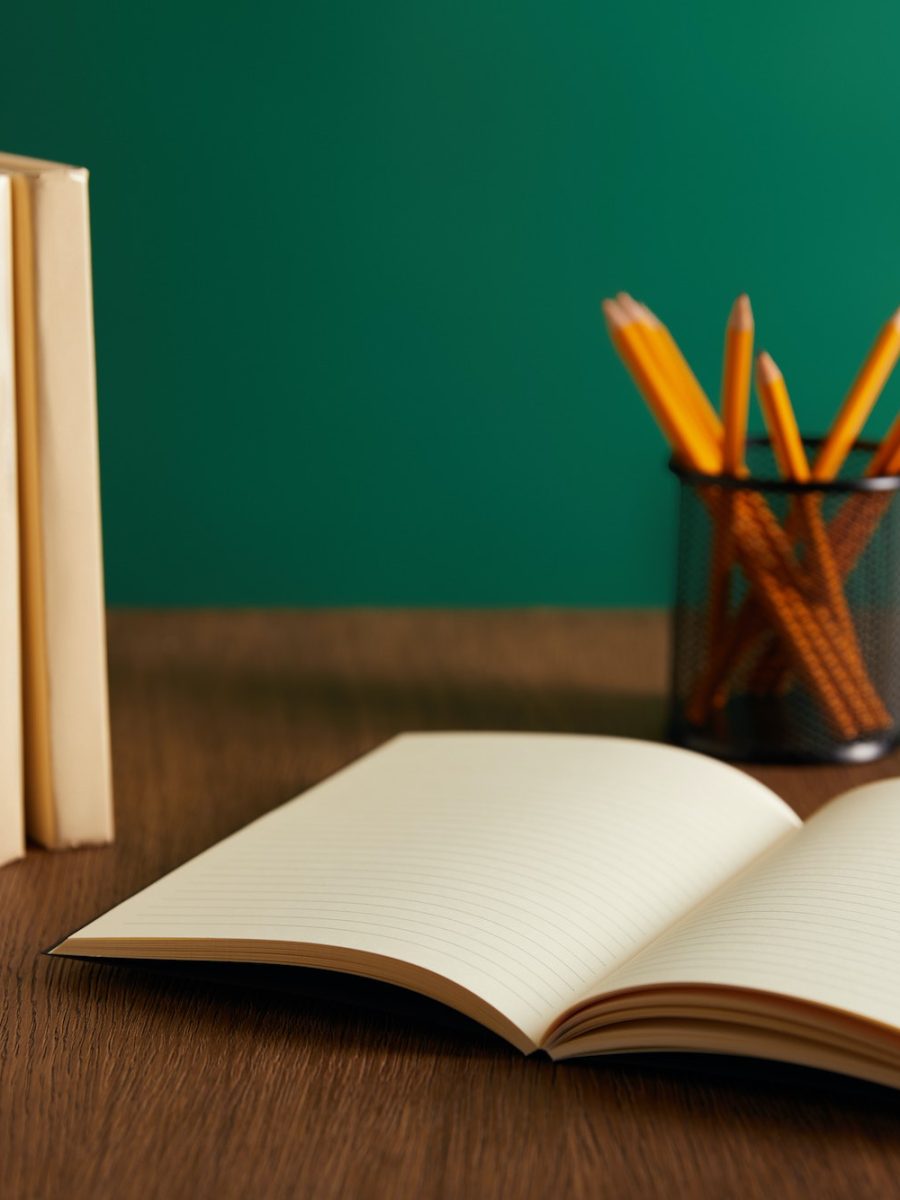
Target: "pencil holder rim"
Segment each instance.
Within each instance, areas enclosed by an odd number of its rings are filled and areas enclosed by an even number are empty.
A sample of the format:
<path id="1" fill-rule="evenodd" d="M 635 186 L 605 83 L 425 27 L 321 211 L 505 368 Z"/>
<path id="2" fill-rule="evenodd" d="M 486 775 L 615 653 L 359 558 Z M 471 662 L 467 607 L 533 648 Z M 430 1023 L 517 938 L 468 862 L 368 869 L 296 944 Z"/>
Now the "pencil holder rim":
<path id="1" fill-rule="evenodd" d="M 669 470 L 684 484 L 717 488 L 734 491 L 769 492 L 796 494 L 833 493 L 869 493 L 890 492 L 900 490 L 900 475 L 863 477 L 825 481 L 796 482 L 778 477 L 751 476 L 740 478 L 726 474 L 708 474 L 679 464 L 673 456 L 668 461 Z M 872 452 L 878 448 L 878 443 L 865 439 L 855 441 L 852 448 Z M 823 436 L 806 436 L 802 439 L 806 448 L 815 449 L 822 445 L 825 440 Z M 755 436 L 747 439 L 748 446 L 771 446 L 771 440 L 764 436 Z"/>

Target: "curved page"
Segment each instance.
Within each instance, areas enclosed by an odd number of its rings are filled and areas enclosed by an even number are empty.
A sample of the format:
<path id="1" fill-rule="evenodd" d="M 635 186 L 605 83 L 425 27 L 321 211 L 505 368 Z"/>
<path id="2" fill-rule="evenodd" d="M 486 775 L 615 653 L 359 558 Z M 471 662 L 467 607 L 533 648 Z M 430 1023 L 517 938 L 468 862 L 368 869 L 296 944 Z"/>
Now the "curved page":
<path id="1" fill-rule="evenodd" d="M 493 1007 L 524 1035 L 516 1044 L 536 1046 L 554 1019 L 616 967 L 800 822 L 769 790 L 732 768 L 683 750 L 623 739 L 548 735 L 450 733 L 402 736 L 194 859 L 67 939 L 56 951 L 74 954 L 171 956 L 234 957 L 276 957 L 270 946 L 296 942 L 309 962 L 313 947 L 337 947 L 339 954 L 314 956 L 385 978 L 387 960 L 400 964 L 392 978 L 463 1008 L 457 989 L 440 992 L 432 981 L 438 975 Z"/>
<path id="2" fill-rule="evenodd" d="M 705 984 L 750 989 L 806 1001 L 900 1029 L 900 879 L 900 784 L 887 780 L 854 790 L 817 812 L 798 835 L 763 859 L 605 982 L 608 989 L 616 990 L 663 984 Z"/>

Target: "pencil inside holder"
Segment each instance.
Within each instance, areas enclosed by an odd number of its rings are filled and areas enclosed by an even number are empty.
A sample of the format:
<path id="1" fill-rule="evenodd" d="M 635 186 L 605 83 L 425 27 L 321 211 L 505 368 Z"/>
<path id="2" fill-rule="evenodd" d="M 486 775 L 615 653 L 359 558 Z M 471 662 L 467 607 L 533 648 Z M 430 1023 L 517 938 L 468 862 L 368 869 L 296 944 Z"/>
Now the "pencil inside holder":
<path id="1" fill-rule="evenodd" d="M 673 616 L 670 722 L 674 741 L 721 757 L 746 761 L 863 762 L 880 757 L 897 743 L 900 708 L 900 504 L 900 478 L 861 478 L 873 448 L 861 442 L 849 454 L 842 479 L 826 484 L 798 484 L 781 480 L 767 439 L 748 444 L 746 480 L 705 476 L 671 465 L 680 489 L 676 592 Z M 813 453 L 819 442 L 807 439 Z"/>

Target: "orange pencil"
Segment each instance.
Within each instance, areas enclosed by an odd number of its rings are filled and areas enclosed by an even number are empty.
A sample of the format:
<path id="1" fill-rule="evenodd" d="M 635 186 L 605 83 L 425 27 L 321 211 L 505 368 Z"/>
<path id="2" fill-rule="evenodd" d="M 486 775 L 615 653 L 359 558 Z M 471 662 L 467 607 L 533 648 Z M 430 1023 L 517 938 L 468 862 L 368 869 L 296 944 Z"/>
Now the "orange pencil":
<path id="1" fill-rule="evenodd" d="M 757 387 L 762 409 L 772 442 L 772 447 L 782 475 L 793 482 L 809 482 L 810 470 L 801 438 L 783 376 L 781 372 L 768 353 L 764 352 L 757 357 Z"/>
<path id="2" fill-rule="evenodd" d="M 834 622 L 833 630 L 844 665 L 853 668 L 853 687 L 865 713 L 876 725 L 884 719 L 884 710 L 879 699 L 873 695 L 866 673 L 843 589 L 841 575 L 813 493 L 798 496 L 798 508 L 806 527 L 811 561 L 814 567 L 818 584 L 827 601 L 827 610 L 820 618 L 828 625 Z M 782 373 L 767 353 L 761 353 L 757 361 L 757 382 L 759 397 L 777 461 L 784 477 L 798 483 L 810 482 L 812 476 Z"/>
<path id="3" fill-rule="evenodd" d="M 754 328 L 752 310 L 747 295 L 743 294 L 734 302 L 726 328 L 721 395 L 723 473 L 737 477 L 745 472 L 746 429 L 748 416 Z M 716 518 L 713 541 L 709 593 L 708 656 L 711 660 L 723 635 L 729 607 L 730 577 L 733 549 L 732 525 L 734 517 L 733 495 L 726 493 L 722 498 Z"/>
<path id="4" fill-rule="evenodd" d="M 677 389 L 693 412 L 696 419 L 714 442 L 721 445 L 723 425 L 672 334 L 659 318 L 646 305 L 640 305 L 658 347 L 660 354 Z"/>
<path id="5" fill-rule="evenodd" d="M 849 737 L 857 726 L 850 727 L 842 695 L 850 689 L 851 680 L 840 658 L 832 653 L 828 640 L 832 633 L 822 625 L 822 618 L 803 596 L 789 542 L 760 497 L 741 497 L 736 509 L 741 515 L 736 546 L 748 575 L 757 583 L 761 600 L 792 654 L 798 670 L 806 678 L 836 727 Z M 621 305 L 609 299 L 602 304 L 610 335 L 626 366 L 681 462 L 708 475 L 721 472 L 722 447 L 681 403 L 668 377 Z M 756 562 L 759 553 L 766 560 L 774 554 L 778 573 L 786 572 L 784 578 L 778 578 L 772 569 Z M 754 514 L 750 522 L 743 519 L 743 513 Z M 821 658 L 816 658 L 815 645 Z"/>
<path id="6" fill-rule="evenodd" d="M 718 444 L 721 440 L 721 426 L 713 409 L 667 330 L 648 308 L 624 291 L 616 294 L 616 301 L 634 325 L 641 342 L 668 379 L 673 398 L 690 413 L 693 420 Z"/>
<path id="7" fill-rule="evenodd" d="M 721 451 L 686 405 L 680 403 L 668 376 L 655 356 L 649 352 L 646 336 L 638 327 L 639 323 L 629 316 L 620 304 L 612 300 L 604 300 L 602 306 L 611 338 L 676 455 L 684 464 L 707 474 L 716 474 L 721 468 Z"/>
<path id="8" fill-rule="evenodd" d="M 876 477 L 882 475 L 891 475 L 900 473 L 900 414 L 894 421 L 867 465 L 865 472 L 865 477 Z"/>
<path id="9" fill-rule="evenodd" d="M 747 425 L 752 367 L 754 324 L 749 297 L 743 293 L 734 303 L 727 326 L 723 370 L 722 393 L 723 462 L 725 473 L 737 475 L 744 469 Z"/>
<path id="10" fill-rule="evenodd" d="M 892 490 L 874 494 L 863 493 L 850 496 L 829 525 L 829 535 L 834 546 L 838 568 L 843 578 L 847 577 L 854 568 L 896 495 Z M 900 474 L 900 417 L 898 415 L 867 465 L 864 476 L 869 478 Z"/>
<path id="11" fill-rule="evenodd" d="M 638 337 L 649 355 L 654 358 L 668 379 L 674 394 L 679 391 L 679 383 L 661 346 L 656 332 L 648 316 L 648 310 L 628 293 L 618 292 L 614 302 L 619 305 L 629 322 L 633 323 Z"/>
<path id="12" fill-rule="evenodd" d="M 838 475 L 900 355 L 900 308 L 884 324 L 812 464 L 812 478 L 818 481 L 829 481 Z M 843 576 L 850 568 L 843 565 L 856 562 L 878 525 L 878 513 L 887 506 L 855 497 L 850 499 L 832 526 L 834 552 Z M 897 421 L 871 460 L 865 472 L 867 476 L 900 472 L 900 420 Z M 758 685 L 769 687 L 778 672 L 778 649 L 773 648 L 765 661 L 760 663 L 755 674 Z M 753 643 L 753 638 L 745 640 L 736 653 L 738 659 Z M 854 517 L 864 513 L 866 517 L 850 532 Z M 844 545 L 844 538 L 852 537 L 850 545 Z"/>
<path id="13" fill-rule="evenodd" d="M 860 370 L 825 440 L 816 455 L 812 472 L 815 480 L 829 480 L 837 475 L 900 356 L 900 308 L 884 325 Z"/>

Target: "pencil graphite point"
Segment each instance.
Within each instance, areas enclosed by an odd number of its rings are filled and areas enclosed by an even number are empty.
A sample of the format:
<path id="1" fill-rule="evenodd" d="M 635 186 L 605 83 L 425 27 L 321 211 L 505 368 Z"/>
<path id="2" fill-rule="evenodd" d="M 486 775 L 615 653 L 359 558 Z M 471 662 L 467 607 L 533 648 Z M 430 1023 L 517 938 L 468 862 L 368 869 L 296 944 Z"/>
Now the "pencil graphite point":
<path id="1" fill-rule="evenodd" d="M 601 307 L 607 322 L 610 328 L 618 328 L 627 323 L 625 315 L 622 310 L 621 306 L 614 300 L 605 298 L 602 302 Z"/>
<path id="2" fill-rule="evenodd" d="M 646 305 L 639 303 L 638 307 L 639 307 L 643 315 L 644 320 L 646 324 L 655 329 L 660 328 L 662 323 L 650 309 Z"/>
<path id="3" fill-rule="evenodd" d="M 749 297 L 746 293 L 742 293 L 736 299 L 732 308 L 730 322 L 733 328 L 740 329 L 753 329 L 754 325 L 753 315 Z"/>
<path id="4" fill-rule="evenodd" d="M 766 382 L 773 382 L 783 377 L 782 373 L 768 353 L 764 351 L 757 356 L 757 370 L 760 378 Z"/>
<path id="5" fill-rule="evenodd" d="M 646 323 L 652 328 L 657 329 L 662 327 L 662 323 L 653 311 L 643 304 L 639 304 L 639 307 L 642 311 Z"/>
<path id="6" fill-rule="evenodd" d="M 629 319 L 638 323 L 645 323 L 646 319 L 645 308 L 626 292 L 619 292 L 616 296 L 616 301 Z"/>
<path id="7" fill-rule="evenodd" d="M 892 315 L 889 319 L 888 323 L 893 325 L 895 328 L 900 329 L 900 308 L 898 308 Z"/>
<path id="8" fill-rule="evenodd" d="M 627 316 L 629 320 L 655 329 L 661 327 L 661 322 L 646 305 L 636 300 L 628 293 L 619 291 L 616 295 L 616 301 Z"/>

